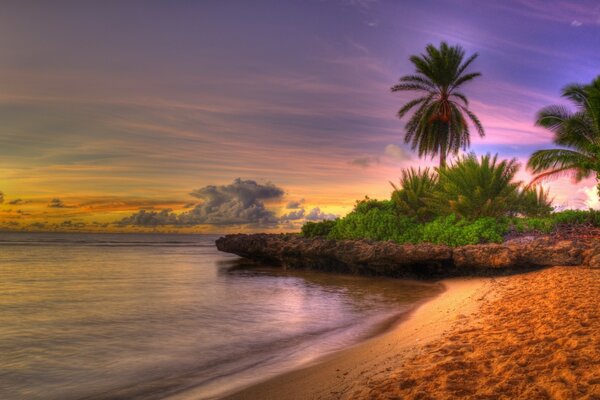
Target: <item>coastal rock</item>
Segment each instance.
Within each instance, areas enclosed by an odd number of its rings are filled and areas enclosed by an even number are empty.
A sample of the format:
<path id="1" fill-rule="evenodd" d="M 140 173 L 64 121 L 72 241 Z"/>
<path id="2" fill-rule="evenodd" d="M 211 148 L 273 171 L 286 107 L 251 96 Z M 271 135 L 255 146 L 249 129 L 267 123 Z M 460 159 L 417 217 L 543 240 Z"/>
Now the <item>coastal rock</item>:
<path id="1" fill-rule="evenodd" d="M 590 243 L 588 249 L 584 252 L 583 257 L 584 259 L 583 264 L 591 268 L 596 269 L 600 269 L 600 240 L 595 240 Z"/>
<path id="2" fill-rule="evenodd" d="M 537 267 L 556 266 L 573 266 L 582 264 L 584 251 L 586 247 L 583 243 L 575 240 L 562 240 L 557 242 L 549 238 L 542 237 L 521 246 L 512 246 L 514 251 L 519 253 L 518 263 Z"/>
<path id="3" fill-rule="evenodd" d="M 365 275 L 401 276 L 410 275 L 433 274 L 447 270 L 451 266 L 452 256 L 452 249 L 444 245 L 427 244 L 417 245 L 408 244 L 400 245 L 393 242 L 381 242 L 362 240 L 330 240 L 322 238 L 303 238 L 297 235 L 238 234 L 224 236 L 216 241 L 217 248 L 222 251 L 231 253 L 254 260 L 294 268 L 303 268 L 337 272 L 347 272 Z"/>
<path id="4" fill-rule="evenodd" d="M 494 269 L 515 267 L 518 261 L 518 254 L 513 247 L 496 244 L 482 244 L 480 245 L 471 245 L 455 248 L 453 251 L 453 261 L 455 266 L 460 269 L 485 269 L 492 268 Z"/>
<path id="5" fill-rule="evenodd" d="M 390 241 L 346 240 L 331 240 L 323 238 L 304 238 L 298 235 L 287 234 L 234 234 L 220 238 L 216 241 L 217 249 L 261 262 L 293 268 L 318 270 L 366 275 L 377 275 L 397 277 L 406 276 L 446 276 L 475 274 L 489 272 L 508 272 L 559 265 L 564 266 L 584 265 L 600 269 L 600 240 L 558 240 L 547 237 L 539 237 L 521 241 L 512 241 L 501 244 L 487 244 L 471 245 L 453 248 L 444 245 L 428 244 L 398 244 Z"/>

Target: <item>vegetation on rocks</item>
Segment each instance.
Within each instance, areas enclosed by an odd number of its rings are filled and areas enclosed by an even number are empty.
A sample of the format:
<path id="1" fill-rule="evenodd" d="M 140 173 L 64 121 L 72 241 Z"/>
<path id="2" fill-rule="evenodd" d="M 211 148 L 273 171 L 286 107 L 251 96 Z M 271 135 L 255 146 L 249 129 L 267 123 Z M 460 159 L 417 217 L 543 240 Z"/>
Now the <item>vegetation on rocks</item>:
<path id="1" fill-rule="evenodd" d="M 409 169 L 402 172 L 399 186 L 392 184 L 394 189 L 390 200 L 377 200 L 366 198 L 357 202 L 352 212 L 334 221 L 308 222 L 302 229 L 302 235 L 306 237 L 324 236 L 331 239 L 363 239 L 379 241 L 390 240 L 399 243 L 431 243 L 455 246 L 483 243 L 500 243 L 509 234 L 530 234 L 550 233 L 566 225 L 587 225 L 600 227 L 600 211 L 571 211 L 553 212 L 548 192 L 540 188 L 526 186 L 514 179 L 519 166 L 514 160 L 498 161 L 497 156 L 486 155 L 479 158 L 471 154 L 457 159 L 451 166 L 437 168 L 433 171 Z"/>
<path id="2" fill-rule="evenodd" d="M 497 155 L 488 154 L 478 157 L 473 153 L 457 157 L 449 166 L 446 158 L 470 147 L 470 125 L 483 137 L 483 126 L 468 107 L 468 100 L 460 90 L 462 85 L 480 76 L 479 72 L 467 72 L 477 54 L 466 58 L 463 48 L 442 42 L 439 47 L 428 45 L 423 54 L 410 57 L 416 73 L 401 77 L 399 83 L 392 87 L 392 91 L 410 91 L 422 95 L 404 104 L 398 113 L 400 119 L 411 113 L 405 127 L 405 141 L 421 156 L 440 156 L 439 168 L 408 169 L 402 170 L 398 185 L 392 182 L 393 191 L 389 200 L 378 201 L 367 198 L 357 202 L 352 212 L 334 221 L 309 222 L 301 229 L 304 237 L 322 236 L 333 239 L 364 239 L 380 241 L 390 240 L 399 243 L 431 243 L 458 246 L 469 244 L 500 242 L 513 235 L 555 233 L 568 227 L 600 227 L 600 212 L 570 210 L 554 213 L 549 192 L 533 185 L 554 176 L 572 175 L 576 181 L 593 176 L 600 178 L 600 76 L 589 85 L 572 84 L 563 88 L 563 96 L 575 106 L 574 113 L 563 106 L 548 106 L 538 113 L 536 124 L 553 132 L 556 148 L 535 151 L 529 160 L 528 167 L 536 176 L 528 185 L 515 179 L 520 165 L 514 160 L 500 160 Z"/>

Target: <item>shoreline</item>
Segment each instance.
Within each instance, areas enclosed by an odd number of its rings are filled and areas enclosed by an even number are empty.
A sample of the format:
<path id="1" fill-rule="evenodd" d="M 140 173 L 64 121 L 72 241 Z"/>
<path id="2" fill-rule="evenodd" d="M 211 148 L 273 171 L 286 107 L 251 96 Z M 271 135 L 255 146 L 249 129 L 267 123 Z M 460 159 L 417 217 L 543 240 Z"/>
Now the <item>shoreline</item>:
<path id="1" fill-rule="evenodd" d="M 519 272 L 525 272 L 556 265 L 600 267 L 600 239 L 576 237 L 564 240 L 551 237 L 525 237 L 500 243 L 486 243 L 453 247 L 445 245 L 428 243 L 412 244 L 399 244 L 389 241 L 373 241 L 360 239 L 348 240 L 334 240 L 321 237 L 306 238 L 296 235 L 258 234 L 235 234 L 216 239 L 216 245 L 218 250 L 270 265 L 277 265 L 286 268 L 318 270 L 328 272 L 370 276 L 383 276 L 395 278 L 447 278 L 461 276 L 499 276 Z"/>
<path id="2" fill-rule="evenodd" d="M 225 394 L 220 398 L 232 400 L 269 399 L 314 399 L 337 398 L 346 395 L 356 386 L 357 382 L 365 382 L 374 377 L 387 371 L 401 359 L 406 359 L 418 353 L 425 344 L 442 336 L 453 323 L 469 314 L 476 312 L 479 304 L 478 300 L 491 294 L 496 278 L 450 278 L 440 282 L 446 289 L 436 296 L 422 301 L 392 324 L 390 328 L 377 335 L 348 348 L 324 357 L 311 364 Z"/>

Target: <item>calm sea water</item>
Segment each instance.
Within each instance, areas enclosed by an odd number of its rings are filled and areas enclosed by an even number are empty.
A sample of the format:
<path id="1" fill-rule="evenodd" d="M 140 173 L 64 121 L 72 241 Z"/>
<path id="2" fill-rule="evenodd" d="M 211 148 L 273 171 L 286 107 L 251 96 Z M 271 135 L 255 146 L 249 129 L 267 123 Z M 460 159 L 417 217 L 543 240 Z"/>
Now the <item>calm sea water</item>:
<path id="1" fill-rule="evenodd" d="M 323 355 L 349 346 L 375 333 L 384 324 L 407 310 L 412 304 L 441 290 L 439 286 L 406 281 L 333 275 L 302 271 L 286 271 L 249 264 L 235 256 L 218 252 L 213 244 L 217 236 L 195 235 L 83 234 L 44 234 L 0 233 L 0 399 L 154 399 L 193 394 L 193 398 L 209 398 L 312 361 Z"/>

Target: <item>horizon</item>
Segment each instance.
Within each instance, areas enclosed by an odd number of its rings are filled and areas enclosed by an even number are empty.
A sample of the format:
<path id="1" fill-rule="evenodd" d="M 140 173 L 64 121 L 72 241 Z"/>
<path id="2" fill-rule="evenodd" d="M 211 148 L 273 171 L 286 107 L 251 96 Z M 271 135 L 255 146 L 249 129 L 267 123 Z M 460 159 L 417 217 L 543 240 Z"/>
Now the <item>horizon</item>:
<path id="1" fill-rule="evenodd" d="M 298 230 L 302 223 L 344 215 L 363 197 L 388 199 L 392 189 L 388 181 L 397 182 L 402 168 L 437 165 L 436 159 L 420 158 L 403 143 L 405 119 L 399 120 L 395 114 L 411 95 L 389 92 L 400 76 L 414 72 L 408 57 L 422 53 L 427 43 L 461 45 L 468 54 L 480 54 L 470 69 L 484 75 L 464 86 L 473 111 L 481 119 L 487 136 L 472 135 L 471 152 L 517 159 L 521 165 L 518 180 L 532 179 L 524 164 L 534 150 L 553 147 L 551 132 L 534 126 L 536 112 L 549 104 L 566 104 L 559 94 L 567 83 L 590 83 L 599 73 L 600 56 L 591 44 L 600 37 L 600 6 L 591 1 L 566 4 L 560 1 L 511 1 L 507 2 L 443 1 L 398 2 L 371 0 L 335 0 L 288 3 L 264 1 L 258 3 L 209 1 L 201 3 L 131 2 L 125 3 L 11 2 L 0 9 L 5 55 L 0 62 L 0 77 L 6 84 L 0 98 L 4 122 L 0 128 L 0 231 L 214 233 Z M 599 208 L 594 178 L 575 185 L 566 177 L 544 183 L 559 208 Z"/>

